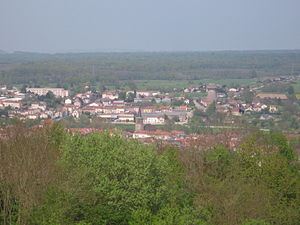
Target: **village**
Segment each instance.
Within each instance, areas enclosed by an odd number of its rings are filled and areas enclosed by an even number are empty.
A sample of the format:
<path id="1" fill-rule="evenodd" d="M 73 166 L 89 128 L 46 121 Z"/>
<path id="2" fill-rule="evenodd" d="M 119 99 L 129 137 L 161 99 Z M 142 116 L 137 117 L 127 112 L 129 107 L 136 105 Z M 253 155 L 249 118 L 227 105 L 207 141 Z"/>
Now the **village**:
<path id="1" fill-rule="evenodd" d="M 34 120 L 45 121 L 50 120 L 57 121 L 67 118 L 79 119 L 83 115 L 87 115 L 91 118 L 100 118 L 112 124 L 130 124 L 135 127 L 134 132 L 125 132 L 125 136 L 132 138 L 145 140 L 150 139 L 157 139 L 177 143 L 180 145 L 187 145 L 191 140 L 196 139 L 197 134 L 187 134 L 183 131 L 175 130 L 160 130 L 158 126 L 163 126 L 169 123 L 184 126 L 190 126 L 190 122 L 197 112 L 206 113 L 206 117 L 199 117 L 198 119 L 205 123 L 210 113 L 222 115 L 224 119 L 219 127 L 234 126 L 237 118 L 248 115 L 248 119 L 254 116 L 262 121 L 267 120 L 280 120 L 281 107 L 281 103 L 289 99 L 287 94 L 264 93 L 259 91 L 266 84 L 281 82 L 289 82 L 299 77 L 287 76 L 283 76 L 278 78 L 271 78 L 265 79 L 252 86 L 247 86 L 243 85 L 232 87 L 223 86 L 218 84 L 204 84 L 197 86 L 187 87 L 181 90 L 176 89 L 171 93 L 167 93 L 155 90 L 118 90 L 94 91 L 88 90 L 83 93 L 77 93 L 71 96 L 68 90 L 61 88 L 28 88 L 24 91 L 20 91 L 17 87 L 13 87 L 10 89 L 4 86 L 0 89 L 0 108 L 1 118 L 13 118 L 17 117 L 21 120 Z M 237 135 L 234 135 L 229 138 L 231 148 L 233 148 L 238 139 Z M 202 97 L 198 98 L 194 97 L 186 97 L 190 93 L 202 93 Z M 78 131 L 85 134 L 92 130 L 82 126 Z"/>

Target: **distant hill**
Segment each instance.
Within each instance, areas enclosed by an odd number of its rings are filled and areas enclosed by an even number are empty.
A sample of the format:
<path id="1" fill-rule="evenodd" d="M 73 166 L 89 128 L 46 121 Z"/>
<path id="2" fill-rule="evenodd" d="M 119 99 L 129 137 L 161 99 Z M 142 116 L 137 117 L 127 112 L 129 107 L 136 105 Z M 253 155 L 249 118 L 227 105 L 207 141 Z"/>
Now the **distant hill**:
<path id="1" fill-rule="evenodd" d="M 7 54 L 7 52 L 5 52 L 5 51 L 0 49 L 0 54 Z"/>

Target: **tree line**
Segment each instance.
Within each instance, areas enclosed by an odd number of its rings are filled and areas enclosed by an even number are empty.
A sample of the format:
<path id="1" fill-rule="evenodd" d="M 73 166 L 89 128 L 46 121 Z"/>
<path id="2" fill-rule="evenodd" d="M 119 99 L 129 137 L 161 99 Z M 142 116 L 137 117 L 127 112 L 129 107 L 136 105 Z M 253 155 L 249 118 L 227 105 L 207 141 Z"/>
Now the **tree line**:
<path id="1" fill-rule="evenodd" d="M 300 67 L 299 65 L 300 55 L 299 51 L 227 51 L 222 52 L 193 52 L 171 53 L 95 53 L 61 54 L 44 54 L 22 53 L 6 54 L 0 55 L 0 83 L 7 84 L 26 84 L 33 85 L 37 84 L 43 86 L 50 84 L 57 84 L 62 87 L 70 89 L 74 86 L 84 83 L 95 83 L 100 82 L 106 85 L 118 85 L 119 80 L 195 80 L 207 78 L 215 79 L 234 78 L 251 78 L 282 75 L 296 75 L 300 73 Z"/>

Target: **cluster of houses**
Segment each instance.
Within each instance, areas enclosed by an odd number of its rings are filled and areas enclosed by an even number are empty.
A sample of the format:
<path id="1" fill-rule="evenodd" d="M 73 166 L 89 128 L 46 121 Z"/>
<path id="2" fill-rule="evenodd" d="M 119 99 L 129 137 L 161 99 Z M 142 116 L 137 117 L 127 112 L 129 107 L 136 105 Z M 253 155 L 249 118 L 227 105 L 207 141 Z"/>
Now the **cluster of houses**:
<path id="1" fill-rule="evenodd" d="M 17 108 L 21 108 L 21 102 L 22 100 L 25 96 L 25 94 L 19 92 L 17 88 L 8 89 L 6 86 L 0 88 L 0 108 L 4 108 L 8 107 L 13 109 Z"/>
<path id="2" fill-rule="evenodd" d="M 60 119 L 64 117 L 69 117 L 80 118 L 81 114 L 86 114 L 105 119 L 115 123 L 121 123 L 134 124 L 136 115 L 140 112 L 142 116 L 144 124 L 159 125 L 165 124 L 167 120 L 173 120 L 177 123 L 187 123 L 192 114 L 191 110 L 188 106 L 189 100 L 182 97 L 172 97 L 167 94 L 162 94 L 157 91 L 105 91 L 101 93 L 88 91 L 84 93 L 79 93 L 70 99 L 68 91 L 61 88 L 27 88 L 25 93 L 20 93 L 16 87 L 9 91 L 3 86 L 0 99 L 0 108 L 5 109 L 9 109 L 8 116 L 13 117 L 17 116 L 21 119 Z M 59 97 L 63 99 L 63 104 L 55 108 L 49 108 L 45 102 L 28 102 L 28 96 L 35 95 L 42 96 L 50 92 L 53 93 L 55 97 Z M 170 102 L 184 99 L 184 105 L 173 107 L 170 106 Z M 149 105 L 149 102 L 154 103 L 166 103 L 158 106 Z M 134 97 L 131 102 L 126 101 L 127 97 L 131 95 Z M 125 98 L 121 99 L 121 92 L 125 93 Z M 27 97 L 27 103 L 23 105 L 26 95 Z"/>
<path id="3" fill-rule="evenodd" d="M 97 94 L 89 92 L 77 94 L 74 98 L 65 100 L 65 104 L 62 108 L 64 116 L 72 116 L 78 119 L 82 113 L 88 114 L 105 119 L 109 120 L 115 123 L 135 123 L 135 117 L 140 111 L 144 124 L 158 125 L 166 123 L 166 120 L 175 118 L 177 123 L 187 123 L 190 116 L 192 116 L 191 110 L 185 105 L 174 107 L 169 106 L 171 105 L 166 105 L 158 107 L 151 105 L 142 106 L 145 99 L 149 102 L 158 102 L 158 98 L 162 103 L 166 97 L 159 92 L 151 91 L 136 91 L 135 93 L 132 91 L 122 91 L 127 96 L 134 93 L 134 102 L 130 103 L 120 99 L 119 92 L 111 91 L 105 91 L 97 98 Z M 169 97 L 171 102 L 173 97 Z"/>
<path id="4" fill-rule="evenodd" d="M 244 101 L 238 100 L 233 100 L 233 99 L 228 101 L 228 103 L 224 104 L 216 104 L 216 111 L 219 112 L 228 113 L 228 112 L 235 116 L 239 116 L 245 113 L 250 113 L 254 112 L 259 113 L 263 112 L 276 113 L 278 112 L 278 107 L 275 105 L 267 105 L 263 103 L 259 100 L 254 100 L 250 103 L 245 103 Z"/>
<path id="5" fill-rule="evenodd" d="M 220 134 L 187 134 L 182 131 L 174 130 L 169 132 L 165 131 L 157 130 L 153 131 L 141 130 L 139 131 L 131 132 L 123 131 L 119 133 L 124 137 L 127 138 L 137 139 L 145 143 L 159 143 L 172 144 L 184 148 L 192 146 L 197 148 L 206 147 L 204 148 L 213 147 L 216 143 L 216 139 L 220 143 L 232 150 L 235 150 L 240 143 L 242 139 L 242 135 L 234 134 L 226 134 L 228 135 Z M 87 135 L 93 132 L 98 132 L 103 134 L 104 130 L 92 128 L 71 128 L 67 130 L 72 133 L 75 132 L 79 133 L 82 135 Z M 114 133 L 119 132 L 114 130 L 108 131 L 113 134 Z"/>
<path id="6" fill-rule="evenodd" d="M 17 116 L 22 119 L 59 119 L 66 117 L 80 118 L 81 114 L 86 114 L 108 120 L 114 123 L 118 123 L 135 124 L 137 115 L 139 114 L 144 124 L 159 125 L 166 124 L 167 121 L 172 121 L 179 124 L 186 124 L 193 115 L 193 110 L 190 106 L 191 100 L 193 100 L 195 107 L 205 112 L 211 104 L 215 102 L 215 108 L 216 112 L 223 113 L 227 115 L 240 116 L 244 114 L 261 113 L 262 115 L 261 119 L 264 120 L 272 118 L 272 114 L 278 113 L 280 108 L 275 104 L 266 104 L 265 99 L 279 99 L 283 101 L 289 98 L 284 94 L 259 93 L 251 103 L 243 101 L 241 95 L 244 89 L 243 87 L 229 88 L 215 84 L 203 84 L 197 86 L 181 89 L 181 93 L 203 92 L 207 93 L 206 97 L 200 99 L 194 98 L 186 98 L 185 95 L 173 96 L 167 93 L 162 93 L 159 91 L 135 91 L 129 90 L 94 92 L 88 91 L 84 93 L 79 93 L 74 96 L 70 97 L 69 91 L 62 88 L 26 88 L 26 93 L 20 93 L 16 87 L 9 90 L 5 87 L 0 88 L 0 109 L 9 109 L 8 114 L 9 117 Z M 23 104 L 25 97 L 36 95 L 40 96 L 45 95 L 51 91 L 54 96 L 62 99 L 62 104 L 55 108 L 49 108 L 45 102 L 27 102 Z M 275 78 L 268 78 L 264 82 L 291 81 L 294 77 L 284 76 Z M 256 87 L 252 87 L 249 91 L 256 92 Z M 182 103 L 178 104 L 171 104 L 176 101 Z"/>
<path id="7" fill-rule="evenodd" d="M 64 97 L 68 96 L 68 91 L 61 88 L 39 88 L 27 89 L 28 93 L 22 93 L 16 88 L 9 89 L 5 86 L 0 89 L 0 109 L 7 111 L 7 115 L 3 113 L 0 115 L 3 117 L 18 117 L 22 120 L 29 119 L 49 119 L 49 118 L 53 119 L 62 117 L 62 112 L 58 109 L 48 108 L 46 102 L 35 102 L 29 101 L 29 104 L 25 103 L 25 97 L 29 97 L 33 94 L 41 96 L 46 94 L 50 91 L 57 97 Z"/>
<path id="8" fill-rule="evenodd" d="M 287 81 L 291 81 L 295 79 L 295 76 L 281 76 L 279 77 L 266 77 L 261 81 L 264 83 L 278 82 Z"/>
<path id="9" fill-rule="evenodd" d="M 251 103 L 247 103 L 241 99 L 241 94 L 245 88 L 230 88 L 224 93 L 217 93 L 217 86 L 211 86 L 207 91 L 207 97 L 200 99 L 198 103 L 199 107 L 197 107 L 205 112 L 209 106 L 213 103 L 215 103 L 216 111 L 217 112 L 235 116 L 240 116 L 244 114 L 259 113 L 263 113 L 260 119 L 264 120 L 273 118 L 272 116 L 267 114 L 274 114 L 279 112 L 279 107 L 275 104 L 268 104 L 264 103 L 266 99 L 273 100 L 281 100 L 283 101 L 288 99 L 287 95 L 283 94 L 261 93 L 257 94 L 254 99 Z"/>

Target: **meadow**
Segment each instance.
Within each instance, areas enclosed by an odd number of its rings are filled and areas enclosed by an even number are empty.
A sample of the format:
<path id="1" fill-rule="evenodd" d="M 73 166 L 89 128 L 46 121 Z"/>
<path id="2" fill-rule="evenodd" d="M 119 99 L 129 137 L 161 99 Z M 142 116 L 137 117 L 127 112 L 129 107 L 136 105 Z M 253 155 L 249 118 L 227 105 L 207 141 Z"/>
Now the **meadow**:
<path id="1" fill-rule="evenodd" d="M 187 87 L 200 85 L 203 84 L 207 84 L 211 83 L 229 86 L 232 87 L 240 85 L 252 85 L 256 83 L 258 79 L 203 79 L 199 80 L 133 80 L 136 85 L 138 90 L 149 90 L 154 88 L 157 89 L 162 89 L 175 88 L 182 89 Z"/>

